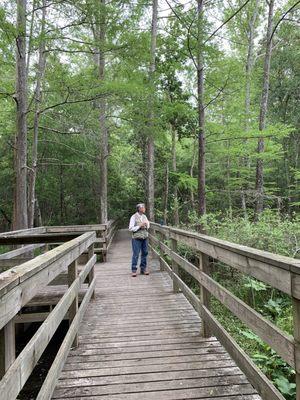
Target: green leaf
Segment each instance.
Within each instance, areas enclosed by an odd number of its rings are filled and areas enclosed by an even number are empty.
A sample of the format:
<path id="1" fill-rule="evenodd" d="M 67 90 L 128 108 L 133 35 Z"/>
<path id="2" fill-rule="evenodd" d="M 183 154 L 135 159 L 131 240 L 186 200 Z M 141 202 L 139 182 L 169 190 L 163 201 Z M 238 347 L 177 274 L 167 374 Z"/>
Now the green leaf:
<path id="1" fill-rule="evenodd" d="M 274 381 L 279 390 L 285 395 L 292 396 L 294 396 L 296 392 L 296 384 L 294 383 L 289 382 L 287 378 L 283 376 L 277 377 Z"/>

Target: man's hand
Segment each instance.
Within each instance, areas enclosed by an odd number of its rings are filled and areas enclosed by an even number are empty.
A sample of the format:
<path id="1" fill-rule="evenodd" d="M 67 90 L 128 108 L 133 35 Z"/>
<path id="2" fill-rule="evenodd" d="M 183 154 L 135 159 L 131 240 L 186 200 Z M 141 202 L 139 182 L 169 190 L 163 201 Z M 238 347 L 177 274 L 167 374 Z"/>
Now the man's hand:
<path id="1" fill-rule="evenodd" d="M 147 227 L 147 223 L 145 222 L 141 223 L 139 223 L 140 229 L 146 229 Z"/>

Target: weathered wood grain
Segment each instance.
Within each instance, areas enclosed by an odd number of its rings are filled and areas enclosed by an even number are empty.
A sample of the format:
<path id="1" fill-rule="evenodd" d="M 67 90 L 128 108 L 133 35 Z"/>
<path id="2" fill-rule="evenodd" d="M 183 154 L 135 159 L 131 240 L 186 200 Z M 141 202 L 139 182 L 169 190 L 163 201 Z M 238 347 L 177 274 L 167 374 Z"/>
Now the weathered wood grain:
<path id="1" fill-rule="evenodd" d="M 123 231 L 117 233 L 117 238 L 112 242 L 106 263 L 95 266 L 95 277 L 96 283 L 95 298 L 86 311 L 78 332 L 79 344 L 77 348 L 71 350 L 67 358 L 52 398 L 57 399 L 120 399 L 124 400 L 151 399 L 217 399 L 232 399 L 259 400 L 260 398 L 241 371 L 234 363 L 229 355 L 215 338 L 204 338 L 200 336 L 201 322 L 199 315 L 199 299 L 170 268 L 167 263 L 163 264 L 163 272 L 156 263 L 150 266 L 150 275 L 132 278 L 130 272 L 130 262 L 131 252 L 129 235 Z M 194 303 L 196 312 L 181 293 L 174 293 L 172 281 L 169 277 L 168 273 L 175 278 L 175 283 Z"/>
<path id="2" fill-rule="evenodd" d="M 40 244 L 33 244 L 21 247 L 2 254 L 0 254 L 0 261 L 12 259 L 21 255 L 23 255 L 33 251 L 34 250 L 44 247 L 44 244 L 42 243 L 38 243 Z"/>
<path id="3" fill-rule="evenodd" d="M 85 234 L 39 256 L 15 268 L 5 272 L 0 275 L 0 329 L 15 316 L 20 309 L 44 286 L 50 282 L 69 265 L 87 248 L 92 244 L 95 238 L 95 234 L 91 232 Z"/>
<path id="4" fill-rule="evenodd" d="M 288 294 L 291 294 L 291 279 L 290 272 L 300 275 L 300 261 L 289 257 L 282 256 L 268 252 L 232 243 L 205 235 L 186 231 L 171 227 L 163 227 L 155 223 L 151 223 L 151 229 L 154 231 L 163 232 L 167 236 L 183 243 L 198 251 L 202 252 L 239 270 L 244 273 L 270 284 L 272 286 Z"/>
<path id="5" fill-rule="evenodd" d="M 10 400 L 16 398 L 30 375 L 43 352 L 53 336 L 59 325 L 68 311 L 77 295 L 81 285 L 93 267 L 96 260 L 95 255 L 86 265 L 77 278 L 72 283 L 67 291 L 53 310 L 31 339 L 8 370 L 0 382 L 0 390 L 3 400 Z M 92 294 L 95 285 L 93 281 L 90 287 L 85 298 Z M 74 324 L 77 327 L 79 319 L 81 314 L 77 313 L 73 320 Z M 69 336 L 73 340 L 77 330 Z M 86 304 L 83 300 L 81 305 Z"/>
<path id="6" fill-rule="evenodd" d="M 217 336 L 226 349 L 234 359 L 238 365 L 246 374 L 249 380 L 261 395 L 263 399 L 270 400 L 284 400 L 284 398 L 281 394 L 262 372 L 259 370 L 248 356 L 237 344 L 217 320 L 210 312 L 208 309 L 200 300 L 180 278 L 174 274 L 173 279 L 176 279 L 181 290 L 196 310 L 199 310 L 199 313 L 205 321 L 210 327 L 212 332 Z M 191 263 L 187 262 L 189 269 L 194 272 L 194 267 Z M 199 270 L 199 276 L 206 275 Z M 208 275 L 207 278 L 211 279 Z"/>

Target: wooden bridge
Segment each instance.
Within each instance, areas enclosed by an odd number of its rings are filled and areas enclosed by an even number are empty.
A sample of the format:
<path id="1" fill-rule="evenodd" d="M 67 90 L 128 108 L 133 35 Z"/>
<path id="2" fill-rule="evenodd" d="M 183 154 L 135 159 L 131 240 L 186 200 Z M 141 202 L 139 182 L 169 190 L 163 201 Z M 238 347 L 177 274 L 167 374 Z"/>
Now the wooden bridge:
<path id="1" fill-rule="evenodd" d="M 111 222 L 104 225 L 57 227 L 45 227 L 0 234 L 0 245 L 23 245 L 0 256 L 0 266 L 4 272 L 0 276 L 0 397 L 4 400 L 16 399 L 63 319 L 69 319 L 69 328 L 36 398 L 40 400 L 55 399 L 167 400 L 194 399 L 235 400 L 284 399 L 278 391 L 237 344 L 215 317 L 210 308 L 210 296 L 214 296 L 296 370 L 297 400 L 300 400 L 300 363 L 299 352 L 300 330 L 300 261 L 276 255 L 202 235 L 152 223 L 150 239 L 151 246 L 150 275 L 133 278 L 129 275 L 130 255 L 130 239 L 127 230 L 116 231 L 116 224 Z M 214 280 L 211 274 L 211 266 L 214 259 L 262 281 L 292 297 L 294 313 L 294 337 L 289 336 Z M 18 356 L 15 355 L 15 326 L 34 321 L 43 322 Z M 182 269 L 199 283 L 200 297 L 196 296 L 182 278 Z M 198 262 L 194 265 L 179 254 L 180 246 L 186 246 L 197 256 Z M 96 252 L 101 256 L 102 262 L 97 262 Z"/>

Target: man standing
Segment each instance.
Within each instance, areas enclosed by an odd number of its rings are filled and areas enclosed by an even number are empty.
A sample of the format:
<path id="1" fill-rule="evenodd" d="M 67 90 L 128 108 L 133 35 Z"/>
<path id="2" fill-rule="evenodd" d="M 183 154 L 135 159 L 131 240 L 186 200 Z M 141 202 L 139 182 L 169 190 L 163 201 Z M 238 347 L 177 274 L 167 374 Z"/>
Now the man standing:
<path id="1" fill-rule="evenodd" d="M 132 233 L 132 248 L 133 252 L 132 259 L 132 277 L 137 277 L 137 269 L 138 259 L 141 251 L 141 259 L 140 266 L 141 274 L 149 275 L 149 271 L 147 269 L 148 242 L 148 231 L 150 224 L 145 214 L 145 206 L 142 202 L 136 206 L 137 210 L 135 214 L 131 216 L 129 225 L 129 229 Z"/>

